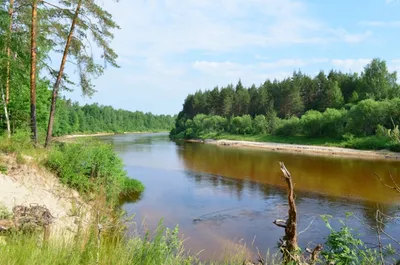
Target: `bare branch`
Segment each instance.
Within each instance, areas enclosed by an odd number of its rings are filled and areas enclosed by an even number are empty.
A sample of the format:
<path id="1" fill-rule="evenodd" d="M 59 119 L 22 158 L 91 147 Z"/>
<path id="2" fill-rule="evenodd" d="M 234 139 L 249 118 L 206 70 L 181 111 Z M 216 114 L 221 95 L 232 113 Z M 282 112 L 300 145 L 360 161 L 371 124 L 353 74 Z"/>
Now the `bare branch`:
<path id="1" fill-rule="evenodd" d="M 306 251 L 309 253 L 310 253 L 310 265 L 312 265 L 316 264 L 319 258 L 319 255 L 323 249 L 322 245 L 320 244 L 318 244 L 314 249 L 313 251 L 309 250 Z"/>
<path id="2" fill-rule="evenodd" d="M 284 228 L 288 227 L 286 225 L 286 221 L 278 219 L 276 220 L 273 221 L 273 222 L 276 226 Z"/>
<path id="3" fill-rule="evenodd" d="M 380 212 L 378 209 L 376 212 L 376 229 L 378 241 L 378 245 L 380 257 L 382 264 L 383 265 L 385 264 L 385 261 L 383 255 L 383 246 L 382 244 L 380 230 L 381 232 L 381 225 L 382 217 L 380 216 Z"/>
<path id="4" fill-rule="evenodd" d="M 315 217 L 314 217 L 308 226 L 302 231 L 298 233 L 298 236 L 303 233 L 307 231 L 311 226 L 315 220 L 317 218 Z"/>
<path id="5" fill-rule="evenodd" d="M 391 186 L 385 183 L 382 179 L 378 174 L 374 173 L 374 174 L 380 181 L 383 185 L 391 189 L 393 189 L 397 192 L 400 193 L 400 188 L 395 181 L 392 176 L 391 174 L 390 176 L 391 178 L 393 183 L 394 183 L 395 186 Z"/>

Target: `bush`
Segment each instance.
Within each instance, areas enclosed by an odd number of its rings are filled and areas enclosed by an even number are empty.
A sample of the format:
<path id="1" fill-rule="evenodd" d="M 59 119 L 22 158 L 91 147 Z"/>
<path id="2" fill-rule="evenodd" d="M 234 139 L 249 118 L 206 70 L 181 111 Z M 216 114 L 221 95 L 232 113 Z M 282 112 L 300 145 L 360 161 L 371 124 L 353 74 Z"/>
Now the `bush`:
<path id="1" fill-rule="evenodd" d="M 33 150 L 33 147 L 31 139 L 30 132 L 28 131 L 23 130 L 19 130 L 14 133 L 9 139 L 6 134 L 0 137 L 0 151 L 6 153 L 19 153 L 23 151 L 29 151 Z"/>
<path id="2" fill-rule="evenodd" d="M 314 110 L 310 110 L 305 113 L 301 118 L 300 123 L 301 121 L 301 130 L 305 136 L 322 136 L 323 132 L 323 116 L 321 112 Z"/>
<path id="3" fill-rule="evenodd" d="M 349 111 L 347 116 L 348 118 L 348 122 L 346 128 L 347 132 L 349 132 L 357 136 L 369 136 L 374 134 L 377 127 L 380 124 L 386 127 L 391 123 L 387 116 L 389 108 L 389 101 L 383 101 L 379 102 L 371 99 L 367 99 L 360 102 L 352 107 Z"/>
<path id="4" fill-rule="evenodd" d="M 268 124 L 266 119 L 264 115 L 258 115 L 254 118 L 252 128 L 253 126 L 253 133 L 256 134 L 264 134 L 266 133 L 268 128 Z"/>
<path id="5" fill-rule="evenodd" d="M 123 169 L 123 164 L 121 159 L 115 154 L 110 145 L 94 141 L 95 140 L 88 141 L 79 143 L 60 144 L 51 151 L 45 165 L 55 172 L 60 178 L 62 182 L 79 191 L 85 193 L 98 192 L 104 188 L 108 201 L 115 202 L 119 195 L 134 192 L 141 192 L 145 189 L 141 182 L 129 179 L 126 173 Z"/>
<path id="6" fill-rule="evenodd" d="M 327 227 L 330 231 L 330 233 L 325 244 L 326 250 L 322 252 L 323 257 L 325 258 L 328 264 L 346 264 L 350 265 L 365 264 L 379 264 L 378 257 L 379 255 L 376 250 L 372 250 L 367 248 L 362 240 L 356 237 L 353 230 L 346 225 L 344 221 L 340 220 L 342 227 L 337 231 L 330 226 L 329 220 L 330 216 L 321 216 L 325 222 Z"/>
<path id="7" fill-rule="evenodd" d="M 12 217 L 12 213 L 2 204 L 0 202 L 0 220 L 6 219 L 10 219 Z"/>
<path id="8" fill-rule="evenodd" d="M 288 136 L 295 136 L 299 134 L 301 130 L 301 128 L 300 119 L 294 116 L 289 119 L 285 120 L 281 120 L 280 124 L 279 124 L 277 129 L 276 132 L 277 135 Z"/>
<path id="9" fill-rule="evenodd" d="M 322 135 L 325 136 L 336 138 L 340 138 L 340 136 L 344 133 L 345 129 L 347 111 L 343 109 L 341 110 L 334 109 L 328 108 L 322 115 Z"/>
<path id="10" fill-rule="evenodd" d="M 213 133 L 218 134 L 222 133 L 226 130 L 227 124 L 227 119 L 217 115 L 215 116 L 209 116 L 202 121 L 204 121 L 204 125 L 202 126 L 203 130 L 202 131 L 207 134 L 208 133 Z"/>
<path id="11" fill-rule="evenodd" d="M 250 115 L 244 115 L 240 117 L 240 116 L 233 117 L 230 122 L 230 132 L 236 134 L 241 134 L 245 135 L 248 134 L 252 134 L 253 130 L 252 125 L 252 119 Z"/>
<path id="12" fill-rule="evenodd" d="M 394 147 L 392 142 L 385 137 L 371 136 L 367 137 L 365 137 L 359 138 L 350 137 L 343 143 L 343 147 L 364 150 L 380 150 L 385 149 L 394 151 L 393 149 Z"/>
<path id="13" fill-rule="evenodd" d="M 267 133 L 271 134 L 275 133 L 276 130 L 279 124 L 280 120 L 277 116 L 277 113 L 274 111 L 268 111 L 265 116 L 267 121 Z"/>

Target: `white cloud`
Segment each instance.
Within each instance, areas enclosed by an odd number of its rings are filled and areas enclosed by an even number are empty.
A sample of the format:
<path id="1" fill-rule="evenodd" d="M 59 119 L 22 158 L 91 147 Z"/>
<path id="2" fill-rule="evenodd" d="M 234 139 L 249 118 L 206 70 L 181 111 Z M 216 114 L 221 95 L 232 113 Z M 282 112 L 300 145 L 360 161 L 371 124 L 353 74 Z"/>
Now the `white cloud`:
<path id="1" fill-rule="evenodd" d="M 338 49 L 344 44 L 351 44 L 363 42 L 371 36 L 371 32 L 363 30 L 355 32 L 333 26 L 313 17 L 308 5 L 302 0 L 151 0 L 123 0 L 118 3 L 102 0 L 107 11 L 111 13 L 121 28 L 116 34 L 112 45 L 119 56 L 120 69 L 107 70 L 104 76 L 97 82 L 99 91 L 93 99 L 101 103 L 129 109 L 138 109 L 148 111 L 176 113 L 180 109 L 184 96 L 200 88 L 211 88 L 217 85 L 225 85 L 241 78 L 244 84 L 261 83 L 268 79 L 281 79 L 292 75 L 293 70 L 301 68 L 304 72 L 313 73 L 323 67 L 331 67 L 331 59 L 323 58 L 298 59 L 298 56 L 327 56 L 331 48 Z M 155 94 L 164 100 L 154 100 Z M 342 62 L 342 67 L 350 67 Z"/>
<path id="2" fill-rule="evenodd" d="M 218 1 L 210 0 L 188 0 L 184 1 L 176 0 L 165 0 L 133 1 L 125 0 L 117 4 L 110 1 L 105 6 L 121 26 L 122 30 L 116 33 L 116 38 L 114 42 L 117 52 L 122 56 L 164 56 L 191 51 L 227 52 L 243 48 L 287 45 L 296 44 L 340 42 L 359 42 L 368 37 L 369 33 L 350 33 L 342 29 L 330 28 L 320 21 L 312 18 L 307 14 L 307 6 L 301 2 L 290 0 L 222 0 Z"/>
<path id="3" fill-rule="evenodd" d="M 207 79 L 213 79 L 216 83 L 208 88 L 217 84 L 220 85 L 225 85 L 228 83 L 234 82 L 241 78 L 244 85 L 250 86 L 253 83 L 258 84 L 263 82 L 267 79 L 276 79 L 281 80 L 291 76 L 294 70 L 296 70 L 302 67 L 315 65 L 329 62 L 329 60 L 325 58 L 314 58 L 310 59 L 283 59 L 272 62 L 265 62 L 245 64 L 227 61 L 220 62 L 210 61 L 197 61 L 192 64 L 192 68 L 200 72 L 203 76 L 207 76 Z"/>
<path id="4" fill-rule="evenodd" d="M 357 72 L 361 72 L 366 65 L 371 62 L 371 59 L 369 58 L 361 58 L 357 59 L 334 59 L 331 61 L 333 66 L 342 70 L 346 71 Z"/>

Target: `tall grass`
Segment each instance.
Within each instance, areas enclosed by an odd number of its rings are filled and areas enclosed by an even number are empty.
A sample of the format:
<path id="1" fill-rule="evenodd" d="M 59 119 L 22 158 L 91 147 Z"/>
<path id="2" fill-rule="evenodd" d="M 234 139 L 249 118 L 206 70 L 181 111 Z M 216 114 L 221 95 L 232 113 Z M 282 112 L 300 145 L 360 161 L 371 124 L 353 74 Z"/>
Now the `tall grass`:
<path id="1" fill-rule="evenodd" d="M 83 139 L 68 143 L 57 143 L 48 149 L 38 146 L 34 147 L 30 138 L 30 133 L 27 131 L 18 131 L 9 138 L 6 135 L 0 136 L 0 153 L 9 154 L 15 156 L 17 163 L 22 164 L 26 162 L 26 155 L 32 157 L 39 164 L 43 165 L 52 171 L 60 178 L 61 182 L 72 188 L 77 190 L 82 194 L 91 195 L 102 192 L 106 195 L 107 201 L 113 204 L 117 203 L 119 196 L 127 196 L 133 193 L 139 193 L 143 192 L 144 188 L 143 184 L 139 181 L 128 177 L 124 169 L 123 162 L 113 151 L 112 146 L 93 139 Z M 0 172 L 7 173 L 7 164 L 1 161 L 0 155 Z"/>
<path id="2" fill-rule="evenodd" d="M 228 257 L 224 260 L 217 262 L 201 262 L 195 255 L 191 255 L 184 249 L 183 242 L 178 235 L 178 227 L 172 230 L 165 228 L 161 223 L 157 230 L 154 234 L 147 233 L 143 236 L 138 236 L 128 239 L 123 237 L 103 235 L 99 238 L 94 226 L 88 235 L 81 234 L 72 240 L 68 241 L 61 239 L 53 239 L 50 244 L 44 244 L 37 235 L 30 235 L 14 234 L 6 239 L 5 246 L 0 247 L 0 264 L 9 265 L 86 265 L 98 264 L 103 265 L 187 265 L 194 264 L 199 265 L 203 264 L 212 265 L 242 265 L 245 257 L 240 254 Z M 270 264 L 279 264 L 277 263 L 267 263 Z"/>
<path id="3" fill-rule="evenodd" d="M 115 203 L 120 195 L 124 195 L 135 192 L 141 192 L 145 189 L 142 183 L 128 177 L 126 172 L 123 168 L 123 162 L 115 153 L 110 145 L 93 140 L 86 139 L 79 142 L 69 143 L 62 143 L 56 146 L 50 151 L 45 165 L 52 170 L 59 176 L 61 181 L 71 187 L 76 189 L 82 193 L 88 193 L 99 192 L 99 189 L 104 189 L 108 201 Z"/>

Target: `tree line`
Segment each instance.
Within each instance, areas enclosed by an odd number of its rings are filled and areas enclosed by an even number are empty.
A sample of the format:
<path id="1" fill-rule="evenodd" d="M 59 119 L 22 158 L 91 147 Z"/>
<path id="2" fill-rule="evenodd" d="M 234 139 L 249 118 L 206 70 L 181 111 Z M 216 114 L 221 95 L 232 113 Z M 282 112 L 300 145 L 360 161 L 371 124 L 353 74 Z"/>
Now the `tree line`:
<path id="1" fill-rule="evenodd" d="M 138 111 L 133 112 L 120 109 L 115 109 L 110 106 L 102 106 L 96 103 L 88 105 L 80 106 L 78 103 L 63 99 L 57 102 L 57 111 L 53 133 L 56 136 L 77 133 L 113 132 L 118 133 L 128 132 L 159 131 L 167 131 L 173 128 L 176 117 L 169 115 L 154 115 L 151 113 L 145 113 Z"/>
<path id="2" fill-rule="evenodd" d="M 365 66 L 363 73 L 347 73 L 331 70 L 327 75 L 321 70 L 314 78 L 299 71 L 295 71 L 292 76 L 281 80 L 267 80 L 259 86 L 253 85 L 248 88 L 244 87 L 240 80 L 235 87 L 231 84 L 221 88 L 216 87 L 212 90 L 198 91 L 193 94 L 188 95 L 184 102 L 183 107 L 177 118 L 175 127 L 171 132 L 171 136 L 177 138 L 196 138 L 207 135 L 227 133 L 238 134 L 272 134 L 286 136 L 302 135 L 312 137 L 324 137 L 339 138 L 355 136 L 359 137 L 377 135 L 398 136 L 398 124 L 400 124 L 400 87 L 397 81 L 397 72 L 389 72 L 385 60 L 374 59 Z"/>
<path id="3" fill-rule="evenodd" d="M 117 55 L 110 45 L 113 38 L 113 32 L 120 28 L 113 19 L 111 14 L 104 9 L 95 0 L 59 0 L 55 1 L 33 0 L 0 0 L 0 102 L 1 108 L 0 117 L 1 121 L 0 128 L 6 130 L 10 136 L 14 130 L 29 126 L 34 144 L 38 142 L 38 130 L 46 135 L 45 145 L 49 144 L 53 133 L 53 129 L 57 129 L 57 134 L 70 131 L 58 123 L 63 121 L 56 121 L 56 107 L 67 103 L 57 104 L 60 99 L 59 91 L 80 87 L 84 95 L 90 96 L 96 91 L 92 81 L 103 73 L 107 67 L 119 67 L 116 62 Z M 67 68 L 78 74 L 73 77 L 69 76 L 64 72 Z M 57 53 L 61 56 L 53 56 Z M 54 59 L 59 57 L 58 61 Z"/>

